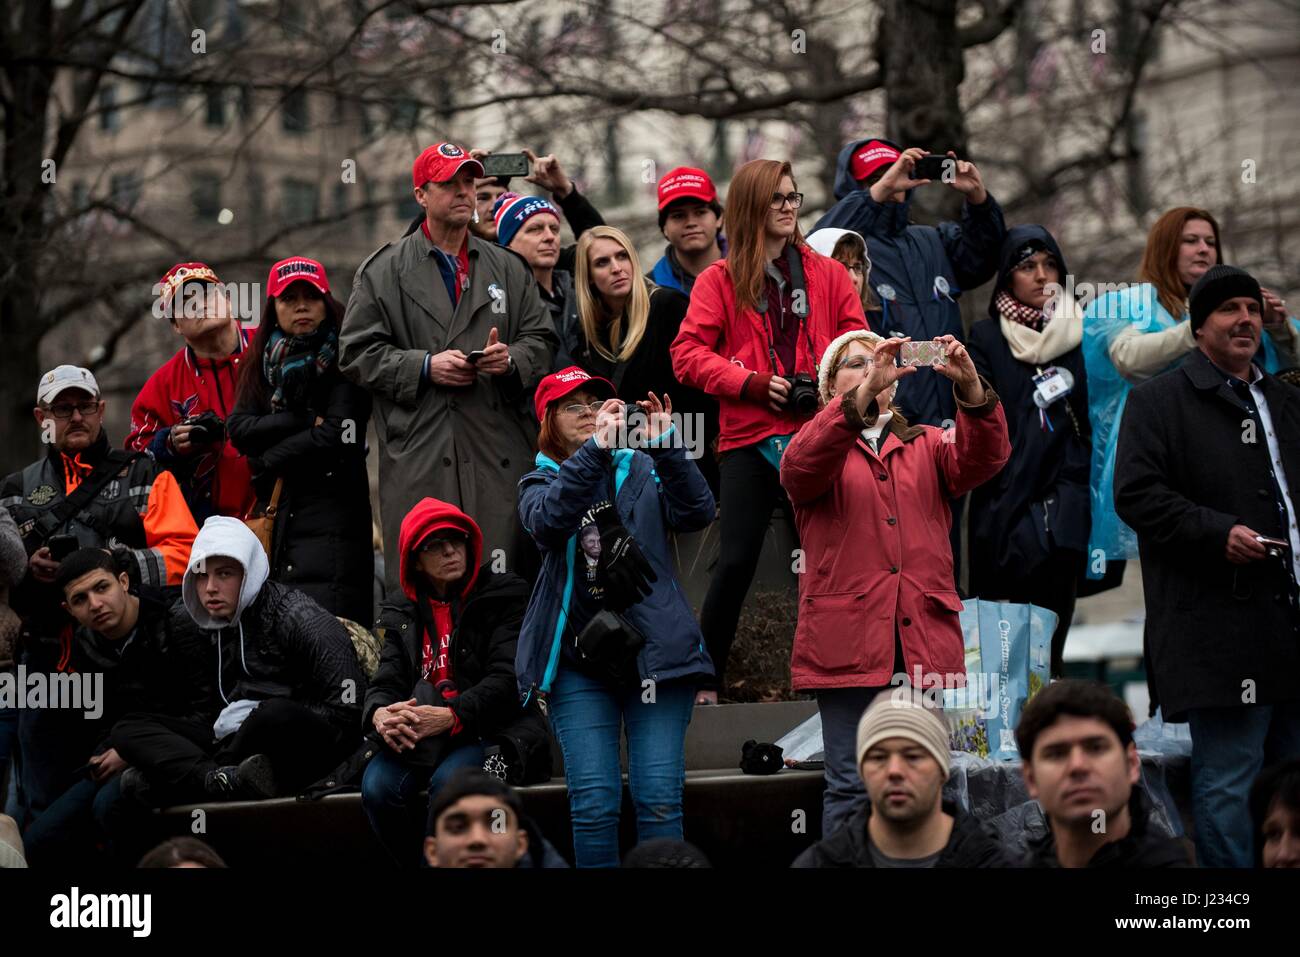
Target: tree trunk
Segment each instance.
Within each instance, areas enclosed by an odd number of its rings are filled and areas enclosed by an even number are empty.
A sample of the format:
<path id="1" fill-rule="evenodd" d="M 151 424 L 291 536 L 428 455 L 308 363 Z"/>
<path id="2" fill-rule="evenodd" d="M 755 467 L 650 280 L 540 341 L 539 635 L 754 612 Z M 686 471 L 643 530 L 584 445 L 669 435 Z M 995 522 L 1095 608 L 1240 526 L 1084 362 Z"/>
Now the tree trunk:
<path id="1" fill-rule="evenodd" d="M 951 149 L 960 157 L 966 158 L 967 134 L 960 106 L 960 86 L 964 76 L 963 54 L 956 26 L 957 0 L 885 0 L 880 49 L 886 95 L 888 136 L 903 148 L 918 146 L 940 155 Z M 954 190 L 935 183 L 914 192 L 911 206 L 913 220 L 930 224 L 959 217 L 963 197 Z"/>
<path id="2" fill-rule="evenodd" d="M 51 184 L 43 181 L 48 115 L 54 68 L 40 63 L 40 57 L 49 53 L 53 9 L 49 3 L 29 3 L 21 10 L 21 26 L 8 38 L 23 37 L 26 48 L 20 51 L 33 59 L 5 68 L 13 97 L 6 110 L 3 151 L 3 191 L 0 197 L 0 322 L 4 343 L 0 353 L 0 411 L 4 424 L 0 446 L 0 473 L 8 474 L 36 458 L 40 438 L 31 414 L 40 370 L 39 347 L 44 332 L 37 276 L 47 239 L 43 215 Z"/>

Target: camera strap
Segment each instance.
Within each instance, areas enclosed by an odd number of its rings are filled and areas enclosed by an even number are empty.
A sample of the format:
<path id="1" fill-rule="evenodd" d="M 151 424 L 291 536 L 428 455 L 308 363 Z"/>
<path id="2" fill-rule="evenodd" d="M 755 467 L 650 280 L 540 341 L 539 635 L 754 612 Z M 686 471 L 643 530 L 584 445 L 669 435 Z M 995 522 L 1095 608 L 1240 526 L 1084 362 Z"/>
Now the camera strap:
<path id="1" fill-rule="evenodd" d="M 41 515 L 29 532 L 22 538 L 29 555 L 43 547 L 48 539 L 68 520 L 81 512 L 117 473 L 146 454 L 142 452 L 129 452 L 115 449 L 108 452 L 77 487 L 60 502 Z"/>
<path id="2" fill-rule="evenodd" d="M 810 310 L 801 253 L 795 244 L 791 243 L 786 246 L 785 257 L 790 270 L 792 294 L 792 311 L 801 325 L 807 341 L 809 354 L 816 368 L 817 358 L 807 321 Z M 775 347 L 775 338 L 768 308 L 766 282 L 768 277 L 765 272 L 763 293 L 757 305 L 758 312 L 763 316 L 765 329 L 767 333 L 769 359 L 774 375 L 782 375 Z M 796 353 L 795 368 L 788 371 L 785 375 L 797 374 L 797 351 Z M 778 292 L 778 305 L 783 308 Z"/>

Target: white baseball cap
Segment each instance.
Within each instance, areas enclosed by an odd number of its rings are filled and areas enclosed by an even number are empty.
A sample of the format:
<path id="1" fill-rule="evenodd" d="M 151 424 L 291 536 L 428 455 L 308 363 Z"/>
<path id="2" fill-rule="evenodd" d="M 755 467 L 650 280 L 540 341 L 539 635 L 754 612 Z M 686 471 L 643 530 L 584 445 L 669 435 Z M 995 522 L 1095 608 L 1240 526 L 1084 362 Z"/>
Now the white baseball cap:
<path id="1" fill-rule="evenodd" d="M 70 388 L 76 388 L 86 391 L 96 398 L 100 397 L 100 390 L 94 375 L 87 369 L 67 364 L 59 366 L 41 376 L 38 384 L 37 399 L 38 404 L 46 404 L 53 400 L 63 391 Z"/>

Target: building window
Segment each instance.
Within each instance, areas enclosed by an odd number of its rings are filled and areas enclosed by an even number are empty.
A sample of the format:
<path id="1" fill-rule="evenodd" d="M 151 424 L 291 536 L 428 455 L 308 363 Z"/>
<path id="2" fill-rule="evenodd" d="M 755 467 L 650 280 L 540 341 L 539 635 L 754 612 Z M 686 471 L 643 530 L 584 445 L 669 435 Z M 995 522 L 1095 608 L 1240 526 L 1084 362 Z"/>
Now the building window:
<path id="1" fill-rule="evenodd" d="M 403 176 L 397 179 L 397 191 L 396 216 L 403 222 L 409 222 L 421 213 L 421 207 L 415 198 L 409 177 Z"/>
<path id="2" fill-rule="evenodd" d="M 224 127 L 226 119 L 225 91 L 219 88 L 209 89 L 206 95 L 206 124 L 211 127 Z"/>
<path id="3" fill-rule="evenodd" d="M 112 174 L 110 181 L 110 201 L 115 207 L 127 211 L 131 211 L 139 201 L 142 186 L 140 175 L 134 172 Z"/>
<path id="4" fill-rule="evenodd" d="M 111 132 L 118 130 L 121 124 L 120 112 L 117 106 L 117 89 L 115 85 L 107 84 L 101 87 L 98 93 L 98 104 L 100 111 L 99 125 L 101 130 Z"/>
<path id="5" fill-rule="evenodd" d="M 79 212 L 84 211 L 88 205 L 90 200 L 89 195 L 89 189 L 87 183 L 83 180 L 77 180 L 73 182 L 71 199 L 73 212 Z"/>
<path id="6" fill-rule="evenodd" d="M 282 217 L 290 224 L 300 224 L 318 219 L 318 190 L 317 183 L 293 179 L 285 179 L 282 184 Z"/>
<path id="7" fill-rule="evenodd" d="M 407 132 L 414 131 L 419 124 L 420 106 L 419 101 L 406 97 L 398 99 L 392 106 L 390 117 L 390 129 Z"/>
<path id="8" fill-rule="evenodd" d="M 282 129 L 286 132 L 302 133 L 308 129 L 308 105 L 306 91 L 300 88 L 292 91 L 284 98 L 281 109 Z"/>
<path id="9" fill-rule="evenodd" d="M 207 172 L 199 172 L 194 175 L 190 194 L 196 218 L 204 222 L 215 222 L 222 207 L 220 202 L 221 182 L 218 175 Z"/>

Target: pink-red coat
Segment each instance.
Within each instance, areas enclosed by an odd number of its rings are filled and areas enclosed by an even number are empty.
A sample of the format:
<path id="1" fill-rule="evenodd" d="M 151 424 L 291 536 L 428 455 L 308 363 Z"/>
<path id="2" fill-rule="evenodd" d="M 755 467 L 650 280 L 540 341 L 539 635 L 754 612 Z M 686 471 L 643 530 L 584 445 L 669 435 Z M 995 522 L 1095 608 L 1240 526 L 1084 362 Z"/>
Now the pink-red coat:
<path id="1" fill-rule="evenodd" d="M 875 405 L 869 408 L 870 421 L 862 420 L 847 393 L 834 399 L 791 440 L 782 460 L 781 481 L 793 504 L 804 560 L 799 589 L 799 613 L 791 664 L 794 690 L 888 685 L 894 671 L 894 635 L 897 628 L 909 677 L 919 665 L 923 674 L 964 676 L 964 651 L 959 619 L 961 600 L 955 589 L 950 539 L 951 515 L 949 503 L 997 474 L 1011 455 L 1006 420 L 996 394 L 986 386 L 986 402 L 977 408 L 959 402 L 956 426 L 950 430 L 908 425 L 896 414 L 885 432 L 879 455 L 871 451 L 860 432 L 875 421 Z"/>

